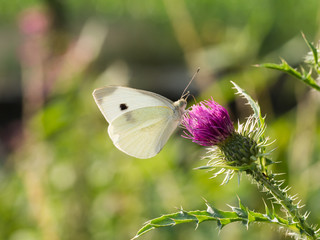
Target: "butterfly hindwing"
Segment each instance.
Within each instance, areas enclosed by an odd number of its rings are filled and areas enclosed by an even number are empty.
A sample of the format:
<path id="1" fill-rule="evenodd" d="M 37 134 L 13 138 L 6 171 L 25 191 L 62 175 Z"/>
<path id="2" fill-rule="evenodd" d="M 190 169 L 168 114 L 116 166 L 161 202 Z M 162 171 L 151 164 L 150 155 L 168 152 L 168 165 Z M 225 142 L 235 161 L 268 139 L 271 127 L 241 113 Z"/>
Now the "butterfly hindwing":
<path id="1" fill-rule="evenodd" d="M 129 111 L 121 115 L 112 121 L 108 129 L 109 134 L 115 146 L 129 155 L 139 158 L 149 158 L 155 156 L 162 148 L 172 133 L 179 124 L 179 120 L 171 108 L 161 106 L 159 107 L 145 107 L 137 109 L 133 111 Z"/>

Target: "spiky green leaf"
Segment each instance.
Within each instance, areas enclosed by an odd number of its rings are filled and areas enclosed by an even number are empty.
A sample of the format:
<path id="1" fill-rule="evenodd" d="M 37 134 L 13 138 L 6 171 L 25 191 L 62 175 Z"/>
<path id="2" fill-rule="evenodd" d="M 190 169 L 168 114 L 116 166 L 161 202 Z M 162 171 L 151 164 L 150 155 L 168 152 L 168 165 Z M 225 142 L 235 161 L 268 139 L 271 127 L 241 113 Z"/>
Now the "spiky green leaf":
<path id="1" fill-rule="evenodd" d="M 305 33 L 301 33 L 303 38 L 310 49 L 313 55 L 314 59 L 314 63 L 316 64 L 320 63 L 318 61 L 318 52 L 316 47 L 308 40 L 304 34 Z"/>
<path id="2" fill-rule="evenodd" d="M 277 163 L 268 158 L 264 158 L 265 162 L 265 166 L 268 166 L 274 164 L 275 163 Z"/>
<path id="3" fill-rule="evenodd" d="M 178 212 L 161 216 L 161 217 L 153 219 L 145 223 L 145 225 L 138 231 L 136 235 L 133 239 L 137 239 L 137 238 L 153 229 L 163 227 L 174 226 L 178 224 L 193 222 L 198 226 L 201 223 L 205 221 L 213 221 L 217 222 L 218 229 L 221 229 L 225 226 L 231 223 L 235 222 L 239 222 L 243 223 L 247 228 L 250 223 L 261 222 L 275 224 L 279 226 L 284 227 L 294 233 L 300 234 L 301 229 L 299 227 L 296 223 L 289 219 L 285 219 L 280 217 L 273 211 L 268 208 L 265 203 L 266 213 L 261 213 L 252 211 L 243 205 L 239 199 L 239 207 L 231 207 L 232 211 L 225 211 L 217 209 L 212 206 L 208 203 L 206 203 L 207 207 L 207 210 L 186 211 L 182 210 Z"/>
<path id="4" fill-rule="evenodd" d="M 263 127 L 265 122 L 264 118 L 262 117 L 260 107 L 258 103 L 252 99 L 252 97 L 244 90 L 235 83 L 232 80 L 231 82 L 234 86 L 237 91 L 237 93 L 246 99 L 248 103 L 251 107 L 253 109 L 254 115 L 259 122 L 259 127 Z"/>
<path id="5" fill-rule="evenodd" d="M 281 62 L 282 60 L 281 64 L 268 63 L 257 65 L 257 66 L 266 68 L 278 70 L 289 74 L 300 80 L 309 86 L 317 90 L 318 91 L 320 91 L 320 87 L 315 80 L 311 75 L 310 73 L 303 72 L 301 73 L 295 69 L 290 66 L 286 61 L 282 59 Z"/>

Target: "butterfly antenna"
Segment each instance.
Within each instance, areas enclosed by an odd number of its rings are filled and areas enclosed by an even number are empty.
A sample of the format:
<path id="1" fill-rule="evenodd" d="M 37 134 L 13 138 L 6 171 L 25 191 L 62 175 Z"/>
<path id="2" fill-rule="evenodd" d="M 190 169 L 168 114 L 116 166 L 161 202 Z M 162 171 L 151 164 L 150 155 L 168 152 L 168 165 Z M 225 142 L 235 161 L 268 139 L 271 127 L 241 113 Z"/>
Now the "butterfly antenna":
<path id="1" fill-rule="evenodd" d="M 188 100 L 187 99 L 190 94 L 190 92 L 188 91 L 186 92 L 180 97 L 184 99 L 185 97 L 186 99 L 184 100 Z"/>
<path id="2" fill-rule="evenodd" d="M 198 73 L 200 70 L 200 68 L 198 68 L 196 72 L 195 72 L 193 76 L 184 90 L 181 96 L 182 99 L 184 96 L 189 94 L 189 92 L 186 93 L 187 90 L 190 85 L 195 78 Z"/>

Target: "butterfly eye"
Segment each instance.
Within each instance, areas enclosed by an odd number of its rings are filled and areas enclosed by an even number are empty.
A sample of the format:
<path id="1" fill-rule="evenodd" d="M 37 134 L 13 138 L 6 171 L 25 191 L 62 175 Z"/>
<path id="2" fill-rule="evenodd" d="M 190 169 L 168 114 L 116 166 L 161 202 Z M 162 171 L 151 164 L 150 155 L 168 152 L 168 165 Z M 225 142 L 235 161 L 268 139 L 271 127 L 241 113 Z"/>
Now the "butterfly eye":
<path id="1" fill-rule="evenodd" d="M 187 101 L 183 99 L 180 99 L 179 102 L 179 107 L 181 108 L 185 108 L 187 104 Z"/>
<path id="2" fill-rule="evenodd" d="M 125 103 L 121 103 L 123 104 L 119 104 L 121 105 L 119 106 L 121 111 L 123 111 L 129 108 L 128 107 Z"/>

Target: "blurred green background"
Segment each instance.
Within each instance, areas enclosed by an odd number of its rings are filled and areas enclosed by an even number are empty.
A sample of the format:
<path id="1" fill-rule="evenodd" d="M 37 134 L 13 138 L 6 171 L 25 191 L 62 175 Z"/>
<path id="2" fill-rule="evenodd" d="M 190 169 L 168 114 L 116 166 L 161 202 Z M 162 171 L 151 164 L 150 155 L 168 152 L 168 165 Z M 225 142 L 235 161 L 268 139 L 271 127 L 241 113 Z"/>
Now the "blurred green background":
<path id="1" fill-rule="evenodd" d="M 0 240 L 74 240 L 131 239 L 146 220 L 176 211 L 182 206 L 185 210 L 205 209 L 204 198 L 217 208 L 229 210 L 227 204 L 237 205 L 237 194 L 247 207 L 263 212 L 263 196 L 246 176 L 242 176 L 240 186 L 235 178 L 226 186 L 220 186 L 222 178 L 210 179 L 210 173 L 193 168 L 207 164 L 201 158 L 206 150 L 182 138 L 180 128 L 156 157 L 144 160 L 131 158 L 116 149 L 107 135 L 107 124 L 94 102 L 92 92 L 95 88 L 111 84 L 124 85 L 156 92 L 176 101 L 194 72 L 200 67 L 200 72 L 189 90 L 198 101 L 212 97 L 228 109 L 234 122 L 243 121 L 251 114 L 250 109 L 241 98 L 235 97 L 230 80 L 234 81 L 260 102 L 263 113 L 267 116 L 267 135 L 277 140 L 273 146 L 277 148 L 273 155 L 273 161 L 282 161 L 273 168 L 274 172 L 283 172 L 287 183 L 311 212 L 309 223 L 320 224 L 320 203 L 319 118 L 319 95 L 306 86 L 289 76 L 275 71 L 252 67 L 254 63 L 279 62 L 279 57 L 283 57 L 293 66 L 299 65 L 308 49 L 301 36 L 302 30 L 309 40 L 317 42 L 320 35 L 320 0 L 249 0 L 245 1 L 223 0 L 152 0 L 144 1 L 94 0 L 90 1 L 24 0 L 0 1 L 0 103 L 1 107 L 0 138 Z M 196 231 L 194 224 L 154 230 L 145 235 L 140 239 L 188 239 L 192 240 L 219 239 L 288 239 L 284 231 L 268 225 L 251 225 L 248 230 L 239 224 L 230 224 L 219 233 L 215 222 L 201 223 Z"/>

